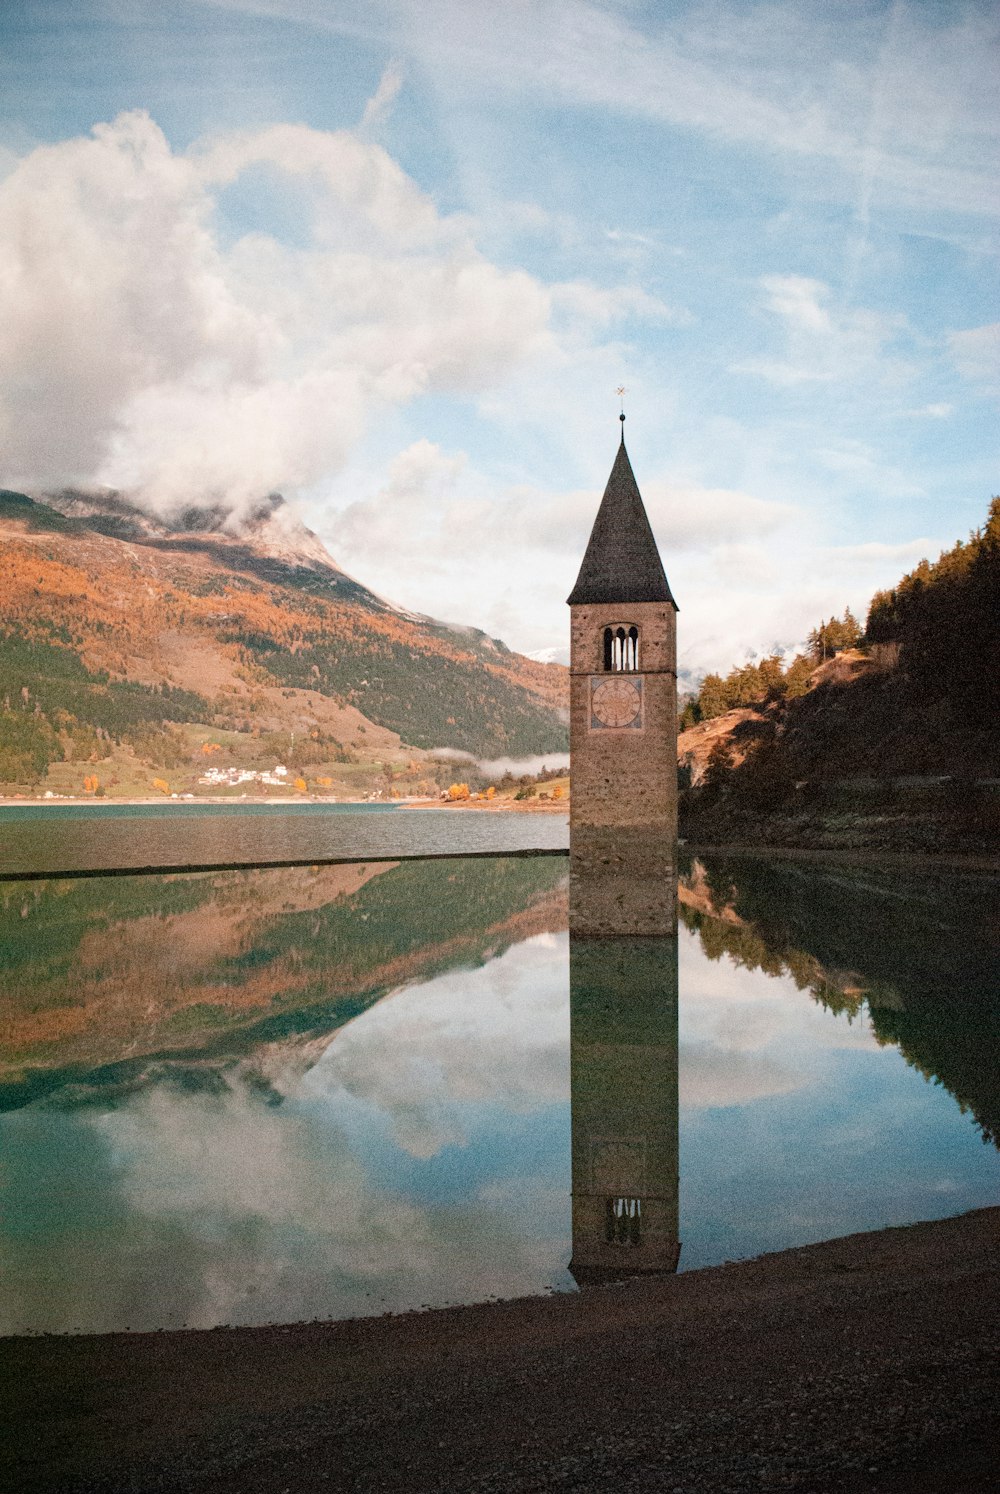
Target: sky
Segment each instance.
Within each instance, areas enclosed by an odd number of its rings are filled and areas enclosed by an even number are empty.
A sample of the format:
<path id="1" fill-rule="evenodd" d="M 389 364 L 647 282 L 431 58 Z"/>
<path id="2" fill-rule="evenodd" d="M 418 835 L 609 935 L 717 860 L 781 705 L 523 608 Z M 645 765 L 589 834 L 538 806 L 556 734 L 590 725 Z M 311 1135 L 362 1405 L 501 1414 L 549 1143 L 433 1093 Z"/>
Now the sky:
<path id="1" fill-rule="evenodd" d="M 0 484 L 35 493 L 69 484 L 123 489 L 153 511 L 220 501 L 238 518 L 262 493 L 281 491 L 349 572 L 401 606 L 483 629 L 517 649 L 567 659 L 569 593 L 619 440 L 619 387 L 623 385 L 627 444 L 679 608 L 679 660 L 686 678 L 801 642 L 817 621 L 851 606 L 862 618 L 872 593 L 982 524 L 997 478 L 1000 12 L 979 0 L 703 0 L 7 0 L 0 16 Z"/>

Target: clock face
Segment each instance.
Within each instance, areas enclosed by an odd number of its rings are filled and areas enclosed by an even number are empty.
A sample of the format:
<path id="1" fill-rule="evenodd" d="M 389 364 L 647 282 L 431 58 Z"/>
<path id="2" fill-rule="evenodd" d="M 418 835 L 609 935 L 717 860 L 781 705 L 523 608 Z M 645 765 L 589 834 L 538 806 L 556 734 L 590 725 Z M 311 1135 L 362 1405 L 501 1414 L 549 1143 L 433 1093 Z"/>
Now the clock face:
<path id="1" fill-rule="evenodd" d="M 591 728 L 600 726 L 613 728 L 640 727 L 642 708 L 641 680 L 615 678 L 611 679 L 604 678 L 599 681 L 592 681 L 591 694 Z"/>

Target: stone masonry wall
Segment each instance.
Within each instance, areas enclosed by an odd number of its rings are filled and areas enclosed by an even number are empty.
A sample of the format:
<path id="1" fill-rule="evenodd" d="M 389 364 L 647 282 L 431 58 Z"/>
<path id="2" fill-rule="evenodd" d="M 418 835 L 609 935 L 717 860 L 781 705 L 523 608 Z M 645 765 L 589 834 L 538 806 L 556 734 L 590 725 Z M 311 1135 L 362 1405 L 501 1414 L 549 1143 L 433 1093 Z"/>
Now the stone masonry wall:
<path id="1" fill-rule="evenodd" d="M 640 604 L 582 605 L 571 608 L 571 831 L 579 827 L 640 827 L 660 829 L 671 838 L 676 835 L 677 793 L 676 746 L 677 724 L 676 685 L 676 614 L 670 604 L 644 603 Z M 633 728 L 590 730 L 589 676 L 603 673 L 603 632 L 607 625 L 634 624 L 639 629 L 639 675 L 643 676 L 644 726 L 640 731 Z"/>

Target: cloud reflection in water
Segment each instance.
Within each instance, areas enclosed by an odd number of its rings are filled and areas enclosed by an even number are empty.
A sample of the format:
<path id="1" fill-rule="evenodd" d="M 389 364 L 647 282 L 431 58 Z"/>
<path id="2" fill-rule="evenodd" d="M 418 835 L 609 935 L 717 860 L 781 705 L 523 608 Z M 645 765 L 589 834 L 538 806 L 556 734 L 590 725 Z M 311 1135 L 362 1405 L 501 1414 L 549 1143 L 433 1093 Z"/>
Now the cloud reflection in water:
<path id="1" fill-rule="evenodd" d="M 11 1118 L 42 1174 L 37 1184 L 62 1206 L 46 1219 L 25 1217 L 5 1246 L 14 1290 L 6 1296 L 3 1329 L 138 1328 L 346 1316 L 564 1287 L 568 1234 L 565 940 L 543 935 L 523 942 L 477 970 L 458 971 L 397 992 L 339 1031 L 314 1066 L 302 1073 L 292 1046 L 286 1071 L 276 1068 L 264 1090 L 251 1063 L 230 1064 L 197 1089 L 163 1081 L 110 1110 L 24 1111 Z M 465 1153 L 462 1168 L 477 1184 L 456 1198 L 444 1171 L 428 1188 L 428 1162 Z M 44 1233 L 44 1266 L 33 1272 L 28 1255 Z"/>

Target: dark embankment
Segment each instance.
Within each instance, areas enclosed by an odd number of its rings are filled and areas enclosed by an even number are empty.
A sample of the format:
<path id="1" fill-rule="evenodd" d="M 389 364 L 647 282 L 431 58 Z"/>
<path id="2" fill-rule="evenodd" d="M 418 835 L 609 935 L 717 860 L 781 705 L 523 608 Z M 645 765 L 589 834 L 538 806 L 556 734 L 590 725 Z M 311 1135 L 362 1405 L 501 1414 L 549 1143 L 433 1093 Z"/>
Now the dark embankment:
<path id="1" fill-rule="evenodd" d="M 2 1488 L 13 1491 L 280 1491 L 680 1490 L 730 1494 L 750 1490 L 981 1492 L 995 1487 L 993 1455 L 1000 1426 L 1000 1209 L 853 1237 L 711 1270 L 566 1296 L 355 1322 L 204 1332 L 0 1341 L 0 1371 L 10 1458 Z"/>

